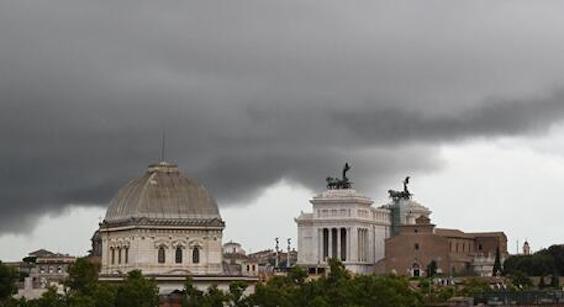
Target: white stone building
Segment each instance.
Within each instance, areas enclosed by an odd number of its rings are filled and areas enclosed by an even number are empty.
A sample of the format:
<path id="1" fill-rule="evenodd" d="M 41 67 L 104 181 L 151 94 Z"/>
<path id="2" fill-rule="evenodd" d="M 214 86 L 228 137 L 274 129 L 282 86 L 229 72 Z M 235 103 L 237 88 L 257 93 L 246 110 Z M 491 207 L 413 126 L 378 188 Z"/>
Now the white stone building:
<path id="1" fill-rule="evenodd" d="M 223 245 L 223 254 L 233 254 L 246 255 L 246 251 L 242 248 L 241 244 L 236 242 L 230 241 L 224 244 Z"/>
<path id="2" fill-rule="evenodd" d="M 155 277 L 163 294 L 182 288 L 184 282 L 187 276 L 191 276 L 196 286 L 204 288 L 213 283 L 226 287 L 231 280 L 245 280 L 253 282 L 253 278 L 232 275 L 224 270 L 222 242 L 222 233 L 225 224 L 220 215 L 217 204 L 213 198 L 202 185 L 183 175 L 174 164 L 163 162 L 149 166 L 144 175 L 131 181 L 120 189 L 108 208 L 104 221 L 100 225 L 99 231 L 102 242 L 101 280 L 120 281 L 126 273 L 133 270 L 141 270 L 143 274 Z"/>
<path id="3" fill-rule="evenodd" d="M 394 229 L 404 224 L 415 224 L 415 219 L 420 216 L 429 216 L 431 212 L 425 207 L 413 201 L 408 196 L 404 199 L 396 198 L 389 204 L 378 207 L 372 206 L 373 202 L 370 198 L 354 190 L 346 177 L 347 164 L 341 180 L 328 177 L 328 183 L 333 179 L 327 190 L 309 200 L 313 209 L 311 213 L 302 213 L 295 219 L 298 229 L 298 260 L 297 264 L 308 268 L 310 273 L 317 273 L 327 268 L 327 259 L 332 258 L 339 259 L 349 271 L 356 273 L 366 273 L 374 271 L 374 267 L 378 261 L 384 258 L 385 240 L 391 236 Z M 403 192 L 390 191 L 406 195 L 411 195 L 407 190 L 407 178 Z"/>
<path id="4" fill-rule="evenodd" d="M 310 201 L 313 207 L 313 213 L 303 213 L 295 220 L 298 226 L 298 265 L 306 266 L 312 269 L 326 267 L 328 258 L 336 258 L 342 261 L 348 270 L 357 273 L 371 272 L 376 262 L 384 256 L 384 241 L 390 234 L 390 213 L 389 209 L 372 207 L 372 200 L 353 189 L 336 189 L 326 191 L 316 196 Z"/>

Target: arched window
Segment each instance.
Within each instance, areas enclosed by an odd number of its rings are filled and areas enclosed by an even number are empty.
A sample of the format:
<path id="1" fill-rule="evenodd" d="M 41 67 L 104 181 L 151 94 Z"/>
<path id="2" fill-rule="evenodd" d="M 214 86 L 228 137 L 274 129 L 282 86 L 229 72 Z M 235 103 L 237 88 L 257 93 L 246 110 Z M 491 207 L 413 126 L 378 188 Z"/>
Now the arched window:
<path id="1" fill-rule="evenodd" d="M 115 264 L 115 249 L 113 248 L 111 248 L 111 263 L 112 265 Z"/>
<path id="2" fill-rule="evenodd" d="M 121 248 L 118 248 L 118 264 L 121 264 L 122 258 Z"/>
<path id="3" fill-rule="evenodd" d="M 124 261 L 127 265 L 128 261 L 128 252 L 129 248 L 127 246 L 124 251 L 125 255 L 124 254 L 125 261 Z"/>
<path id="4" fill-rule="evenodd" d="M 158 263 L 165 263 L 165 251 L 164 247 L 159 247 L 158 252 Z"/>
<path id="5" fill-rule="evenodd" d="M 193 257 L 192 262 L 195 263 L 199 263 L 200 261 L 200 254 L 199 249 L 198 247 L 194 247 L 193 252 L 192 259 Z"/>
<path id="6" fill-rule="evenodd" d="M 183 259 L 182 260 L 183 255 L 181 246 L 176 248 L 175 257 L 175 262 L 178 263 L 182 263 Z"/>

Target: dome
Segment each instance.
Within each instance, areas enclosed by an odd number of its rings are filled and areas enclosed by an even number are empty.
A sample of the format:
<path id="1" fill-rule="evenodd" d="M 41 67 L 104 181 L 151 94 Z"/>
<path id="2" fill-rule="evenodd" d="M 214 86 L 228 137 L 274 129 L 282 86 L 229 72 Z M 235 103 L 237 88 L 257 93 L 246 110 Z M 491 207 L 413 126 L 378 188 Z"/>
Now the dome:
<path id="1" fill-rule="evenodd" d="M 136 221 L 148 223 L 180 223 L 210 221 L 221 221 L 221 219 L 216 201 L 203 186 L 192 179 L 183 175 L 176 165 L 164 162 L 150 165 L 144 175 L 131 181 L 120 189 L 110 204 L 105 217 L 104 224 L 111 224 Z"/>

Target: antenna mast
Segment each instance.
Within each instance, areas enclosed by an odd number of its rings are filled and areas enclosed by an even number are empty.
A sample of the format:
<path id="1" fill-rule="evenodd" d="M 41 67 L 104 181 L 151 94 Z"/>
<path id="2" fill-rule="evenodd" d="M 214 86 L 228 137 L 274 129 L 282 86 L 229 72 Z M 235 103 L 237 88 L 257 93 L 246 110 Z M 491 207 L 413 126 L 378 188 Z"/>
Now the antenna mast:
<path id="1" fill-rule="evenodd" d="M 163 128 L 161 138 L 161 162 L 165 162 L 165 132 Z"/>

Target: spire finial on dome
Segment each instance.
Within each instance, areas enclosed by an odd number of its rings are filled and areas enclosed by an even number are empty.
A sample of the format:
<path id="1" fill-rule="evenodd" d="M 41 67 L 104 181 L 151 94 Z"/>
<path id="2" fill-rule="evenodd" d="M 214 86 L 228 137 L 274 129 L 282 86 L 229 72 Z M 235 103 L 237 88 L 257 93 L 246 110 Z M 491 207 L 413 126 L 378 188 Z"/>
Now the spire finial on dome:
<path id="1" fill-rule="evenodd" d="M 166 130 L 162 129 L 161 138 L 161 155 L 160 160 L 161 162 L 165 162 L 165 131 Z"/>

